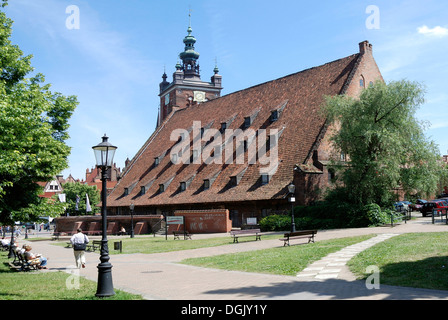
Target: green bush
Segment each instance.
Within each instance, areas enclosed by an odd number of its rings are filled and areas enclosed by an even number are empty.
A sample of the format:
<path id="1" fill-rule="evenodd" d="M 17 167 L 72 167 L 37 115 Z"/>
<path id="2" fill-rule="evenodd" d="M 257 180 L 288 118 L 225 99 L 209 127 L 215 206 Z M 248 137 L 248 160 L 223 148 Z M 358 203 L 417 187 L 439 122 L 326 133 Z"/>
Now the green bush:
<path id="1" fill-rule="evenodd" d="M 364 206 L 357 206 L 342 202 L 337 203 L 333 202 L 319 202 L 312 206 L 298 206 L 294 208 L 295 225 L 297 230 L 316 229 L 354 228 L 359 227 L 376 226 L 390 222 L 390 212 L 382 210 L 380 206 L 376 204 L 371 204 Z M 264 218 L 260 221 L 260 226 L 263 231 L 286 231 L 291 229 L 291 215 L 272 215 Z"/>
<path id="2" fill-rule="evenodd" d="M 387 223 L 389 220 L 390 222 L 390 216 L 386 211 L 382 211 L 381 207 L 379 205 L 375 204 L 371 204 L 364 206 L 363 211 L 363 212 L 368 221 L 368 225 L 371 226 L 375 226 Z"/>
<path id="3" fill-rule="evenodd" d="M 291 221 L 291 217 L 287 215 L 271 215 L 261 219 L 259 223 L 261 230 L 266 231 L 281 231 L 288 230 L 290 229 Z"/>

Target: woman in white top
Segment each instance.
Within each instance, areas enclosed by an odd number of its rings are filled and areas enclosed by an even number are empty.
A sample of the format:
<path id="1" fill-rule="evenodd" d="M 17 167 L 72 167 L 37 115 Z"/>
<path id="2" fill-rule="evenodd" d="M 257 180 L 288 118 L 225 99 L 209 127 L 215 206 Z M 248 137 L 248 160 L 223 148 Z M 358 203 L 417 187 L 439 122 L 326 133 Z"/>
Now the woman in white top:
<path id="1" fill-rule="evenodd" d="M 82 229 L 78 228 L 80 229 L 77 229 L 77 233 L 72 236 L 70 240 L 70 241 L 73 246 L 75 259 L 77 268 L 85 268 L 85 262 L 86 264 L 85 256 L 85 252 L 86 246 L 89 242 L 89 241 L 88 237 L 84 234 L 82 233 Z"/>

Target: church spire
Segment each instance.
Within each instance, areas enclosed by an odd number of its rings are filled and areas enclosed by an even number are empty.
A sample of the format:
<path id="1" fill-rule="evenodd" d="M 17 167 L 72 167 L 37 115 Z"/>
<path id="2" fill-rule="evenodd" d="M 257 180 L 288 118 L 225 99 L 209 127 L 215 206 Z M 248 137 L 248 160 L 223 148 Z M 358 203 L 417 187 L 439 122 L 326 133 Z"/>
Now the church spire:
<path id="1" fill-rule="evenodd" d="M 189 17 L 189 25 L 187 31 L 188 35 L 183 39 L 185 46 L 184 51 L 179 54 L 179 56 L 182 61 L 182 67 L 186 78 L 191 78 L 195 79 L 200 80 L 199 67 L 198 61 L 197 61 L 199 57 L 199 53 L 195 51 L 195 47 L 194 46 L 196 42 L 196 38 L 192 35 L 191 20 L 191 10 L 190 8 Z"/>

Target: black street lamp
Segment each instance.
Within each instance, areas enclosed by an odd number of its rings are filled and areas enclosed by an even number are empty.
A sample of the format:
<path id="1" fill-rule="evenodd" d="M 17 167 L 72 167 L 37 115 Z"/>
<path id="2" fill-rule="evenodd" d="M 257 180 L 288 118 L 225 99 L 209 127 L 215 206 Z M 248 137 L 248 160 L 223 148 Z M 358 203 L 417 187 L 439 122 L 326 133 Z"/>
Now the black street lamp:
<path id="1" fill-rule="evenodd" d="M 97 267 L 98 269 L 97 297 L 106 297 L 115 295 L 112 279 L 112 266 L 109 261 L 109 255 L 107 235 L 107 188 L 106 184 L 107 180 L 107 171 L 112 165 L 115 152 L 117 148 L 108 142 L 108 138 L 105 134 L 102 138 L 103 141 L 99 144 L 93 147 L 94 152 L 96 159 L 96 164 L 101 170 L 102 192 L 101 191 L 102 209 L 102 234 L 100 258 L 100 262 Z"/>
<path id="2" fill-rule="evenodd" d="M 292 183 L 291 182 L 288 186 L 288 191 L 290 195 L 289 200 L 290 203 L 291 201 L 291 232 L 295 232 L 296 231 L 294 217 L 294 211 L 295 193 L 295 185 Z"/>
<path id="3" fill-rule="evenodd" d="M 131 203 L 130 207 L 131 221 L 131 225 L 130 238 L 134 238 L 134 226 L 133 217 L 134 207 L 135 207 L 134 203 Z"/>

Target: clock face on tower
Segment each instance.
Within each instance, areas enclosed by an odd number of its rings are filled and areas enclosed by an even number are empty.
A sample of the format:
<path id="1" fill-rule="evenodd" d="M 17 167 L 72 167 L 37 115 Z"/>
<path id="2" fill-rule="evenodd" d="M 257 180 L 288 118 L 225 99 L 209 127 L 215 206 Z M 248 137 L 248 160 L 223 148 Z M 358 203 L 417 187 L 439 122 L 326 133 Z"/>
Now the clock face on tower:
<path id="1" fill-rule="evenodd" d="M 199 102 L 204 102 L 206 101 L 205 92 L 201 91 L 194 91 L 194 101 Z"/>

